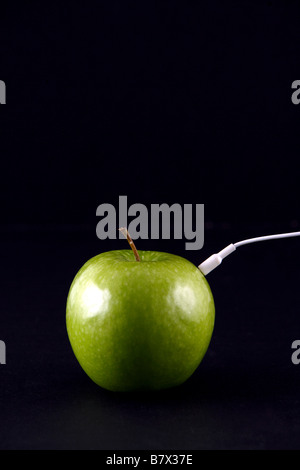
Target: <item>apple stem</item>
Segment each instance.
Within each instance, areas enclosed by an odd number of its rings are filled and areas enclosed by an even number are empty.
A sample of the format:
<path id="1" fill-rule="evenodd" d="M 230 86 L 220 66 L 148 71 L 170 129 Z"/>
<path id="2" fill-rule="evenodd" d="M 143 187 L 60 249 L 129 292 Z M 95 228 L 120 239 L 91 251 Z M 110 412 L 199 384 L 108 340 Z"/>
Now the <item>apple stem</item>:
<path id="1" fill-rule="evenodd" d="M 124 236 L 127 240 L 130 246 L 133 251 L 136 261 L 140 262 L 140 258 L 138 252 L 132 239 L 128 231 L 125 227 L 121 227 L 123 228 L 119 228 L 119 230 Z"/>

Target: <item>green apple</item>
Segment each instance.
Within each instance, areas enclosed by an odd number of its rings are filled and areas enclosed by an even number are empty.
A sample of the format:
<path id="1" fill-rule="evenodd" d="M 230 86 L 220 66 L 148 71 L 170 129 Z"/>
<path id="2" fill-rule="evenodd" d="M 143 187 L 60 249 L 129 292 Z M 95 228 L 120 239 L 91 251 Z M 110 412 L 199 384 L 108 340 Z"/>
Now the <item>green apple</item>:
<path id="1" fill-rule="evenodd" d="M 209 286 L 204 276 L 196 266 L 182 257 L 166 253 L 149 251 L 139 251 L 139 261 L 137 261 L 132 250 L 118 250 L 103 253 L 90 259 L 75 276 L 68 295 L 66 320 L 68 336 L 76 358 L 89 377 L 99 386 L 112 391 L 155 390 L 176 386 L 187 380 L 197 368 L 204 356 L 209 345 L 214 327 L 215 309 L 213 297 Z"/>

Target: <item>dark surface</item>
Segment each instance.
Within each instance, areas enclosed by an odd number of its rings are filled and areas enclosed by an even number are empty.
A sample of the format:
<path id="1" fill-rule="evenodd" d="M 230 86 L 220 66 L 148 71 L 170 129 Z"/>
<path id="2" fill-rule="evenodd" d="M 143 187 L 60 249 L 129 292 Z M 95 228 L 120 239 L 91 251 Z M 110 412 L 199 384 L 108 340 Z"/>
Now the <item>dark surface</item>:
<path id="1" fill-rule="evenodd" d="M 200 252 L 184 251 L 184 241 L 137 241 L 138 248 L 165 251 L 182 255 L 197 265 L 215 251 L 243 238 L 300 229 L 299 196 L 299 107 L 291 103 L 291 83 L 299 78 L 299 7 L 297 2 L 236 1 L 188 2 L 182 5 L 148 2 L 137 5 L 121 2 L 65 2 L 59 6 L 37 2 L 16 8 L 13 4 L 2 7 L 0 22 L 0 78 L 7 84 L 7 105 L 1 107 L 0 124 L 1 176 L 0 282 L 1 286 L 0 337 L 7 346 L 7 365 L 0 365 L 0 449 L 300 449 L 300 367 L 291 363 L 292 342 L 300 338 L 299 291 L 300 279 L 299 238 L 243 247 L 208 277 L 216 301 L 216 323 L 211 345 L 200 367 L 185 384 L 175 389 L 149 394 L 115 394 L 100 389 L 80 370 L 69 344 L 65 326 L 65 304 L 71 281 L 84 262 L 97 253 L 118 248 L 126 241 L 99 241 L 96 237 L 96 206 L 107 201 L 117 206 L 119 195 L 127 195 L 130 203 L 205 203 L 205 245 Z"/>

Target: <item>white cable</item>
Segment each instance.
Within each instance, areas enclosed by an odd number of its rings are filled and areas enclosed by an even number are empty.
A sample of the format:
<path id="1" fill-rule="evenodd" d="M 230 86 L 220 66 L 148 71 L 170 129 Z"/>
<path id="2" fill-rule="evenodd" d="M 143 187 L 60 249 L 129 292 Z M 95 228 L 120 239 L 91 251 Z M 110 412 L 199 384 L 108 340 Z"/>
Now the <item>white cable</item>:
<path id="1" fill-rule="evenodd" d="M 300 236 L 300 232 L 291 232 L 289 233 L 280 234 L 265 236 L 257 237 L 245 240 L 229 245 L 218 253 L 212 255 L 198 266 L 198 267 L 203 274 L 206 275 L 222 263 L 222 260 L 227 256 L 235 251 L 239 247 L 244 245 L 261 241 L 276 239 L 293 237 Z"/>
<path id="2" fill-rule="evenodd" d="M 266 236 L 258 237 L 241 241 L 234 244 L 237 247 L 248 244 L 260 241 L 270 240 L 273 239 L 286 238 L 300 236 L 300 232 L 292 232 L 288 233 L 280 234 Z"/>

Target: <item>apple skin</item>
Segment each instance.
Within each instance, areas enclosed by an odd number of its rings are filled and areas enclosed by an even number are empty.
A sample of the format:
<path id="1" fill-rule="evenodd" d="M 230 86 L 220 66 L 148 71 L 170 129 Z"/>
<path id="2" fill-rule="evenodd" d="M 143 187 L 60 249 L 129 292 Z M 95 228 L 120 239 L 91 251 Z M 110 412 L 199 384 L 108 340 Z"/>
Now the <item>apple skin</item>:
<path id="1" fill-rule="evenodd" d="M 74 278 L 68 294 L 66 316 L 67 333 L 74 353 L 81 366 L 90 378 L 101 387 L 113 391 L 154 390 L 164 389 L 182 384 L 193 374 L 206 353 L 213 332 L 215 316 L 215 307 L 211 290 L 204 276 L 196 266 L 180 256 L 160 252 L 146 251 L 139 251 L 140 262 L 136 261 L 132 250 L 117 250 L 100 254 L 87 261 Z"/>

